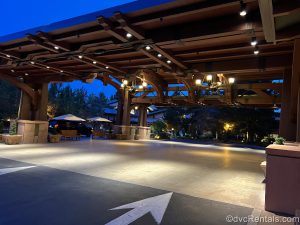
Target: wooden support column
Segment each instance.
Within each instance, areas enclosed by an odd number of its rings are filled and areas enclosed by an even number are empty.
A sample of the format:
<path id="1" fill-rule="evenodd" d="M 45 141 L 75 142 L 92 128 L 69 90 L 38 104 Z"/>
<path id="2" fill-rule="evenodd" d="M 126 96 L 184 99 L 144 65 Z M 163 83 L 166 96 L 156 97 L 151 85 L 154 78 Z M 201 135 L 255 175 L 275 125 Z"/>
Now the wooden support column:
<path id="1" fill-rule="evenodd" d="M 48 85 L 49 84 L 46 83 L 42 84 L 28 84 L 34 91 L 35 89 L 35 94 L 39 97 L 36 97 L 37 101 L 35 105 L 33 105 L 30 97 L 26 92 L 22 90 L 19 109 L 19 116 L 18 116 L 20 120 L 32 120 L 47 121 L 47 114 L 48 94 Z"/>
<path id="2" fill-rule="evenodd" d="M 291 104 L 291 80 L 292 72 L 290 69 L 286 69 L 284 73 L 284 78 L 282 90 L 282 96 L 281 109 L 280 120 L 279 135 L 283 137 L 288 141 L 295 141 L 296 137 L 295 138 L 296 130 L 296 124 L 292 122 L 290 114 Z"/>
<path id="3" fill-rule="evenodd" d="M 139 126 L 146 127 L 147 125 L 147 106 L 145 105 L 140 105 L 139 108 Z"/>
<path id="4" fill-rule="evenodd" d="M 129 126 L 130 126 L 130 111 L 131 99 L 130 94 L 128 88 L 124 88 L 124 97 L 123 108 L 122 125 Z"/>
<path id="5" fill-rule="evenodd" d="M 300 122 L 298 122 L 300 119 L 299 117 L 300 115 L 298 103 L 299 90 L 300 84 L 299 86 L 300 80 L 300 39 L 295 39 L 294 44 L 293 63 L 292 67 L 291 88 L 290 106 L 290 112 L 291 120 L 293 124 L 296 124 L 296 130 L 295 137 L 296 135 L 295 141 L 300 141 Z"/>
<path id="6" fill-rule="evenodd" d="M 117 92 L 118 98 L 118 106 L 117 110 L 116 125 L 122 125 L 123 111 L 123 98 L 122 93 L 124 92 L 119 92 L 119 91 Z"/>

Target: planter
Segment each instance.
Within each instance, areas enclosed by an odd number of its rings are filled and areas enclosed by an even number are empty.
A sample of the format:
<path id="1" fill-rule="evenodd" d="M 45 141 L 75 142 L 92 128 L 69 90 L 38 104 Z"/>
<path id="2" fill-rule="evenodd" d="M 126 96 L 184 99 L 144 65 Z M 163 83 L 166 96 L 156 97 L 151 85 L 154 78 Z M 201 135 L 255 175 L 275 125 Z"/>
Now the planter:
<path id="1" fill-rule="evenodd" d="M 22 141 L 22 135 L 3 135 L 3 137 L 5 144 L 10 145 L 16 145 L 21 143 Z"/>
<path id="2" fill-rule="evenodd" d="M 49 135 L 49 142 L 52 143 L 59 143 L 61 139 L 62 135 Z"/>

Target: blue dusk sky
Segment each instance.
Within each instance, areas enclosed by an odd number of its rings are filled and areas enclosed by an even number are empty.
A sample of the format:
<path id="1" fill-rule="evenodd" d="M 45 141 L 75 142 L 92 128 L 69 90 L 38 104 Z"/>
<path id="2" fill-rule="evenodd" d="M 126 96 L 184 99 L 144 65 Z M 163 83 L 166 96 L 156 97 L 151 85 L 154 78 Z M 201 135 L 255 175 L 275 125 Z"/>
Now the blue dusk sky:
<path id="1" fill-rule="evenodd" d="M 37 0 L 0 0 L 0 7 L 1 11 L 0 16 L 0 36 L 2 36 L 28 29 L 49 24 L 78 16 L 119 5 L 135 1 L 133 0 L 105 0 L 107 1 L 99 0 L 43 0 L 45 1 Z M 108 97 L 116 92 L 112 86 L 103 86 L 102 81 L 95 81 L 91 84 L 87 84 L 77 81 L 70 84 L 74 88 L 85 87 L 89 93 L 93 93 L 97 94 L 101 91 L 105 93 Z"/>

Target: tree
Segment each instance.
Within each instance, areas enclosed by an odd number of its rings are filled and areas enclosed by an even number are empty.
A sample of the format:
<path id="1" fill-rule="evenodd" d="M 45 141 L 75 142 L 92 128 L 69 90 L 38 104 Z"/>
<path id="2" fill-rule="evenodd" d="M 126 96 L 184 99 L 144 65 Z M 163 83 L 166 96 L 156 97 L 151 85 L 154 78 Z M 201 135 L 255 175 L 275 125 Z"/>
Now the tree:
<path id="1" fill-rule="evenodd" d="M 4 81 L 0 81 L 0 94 L 1 92 L 0 99 L 0 103 L 1 107 L 0 108 L 0 119 L 15 118 L 17 118 L 19 105 L 20 98 L 21 94 L 20 90 L 13 86 L 8 83 L 9 82 Z"/>

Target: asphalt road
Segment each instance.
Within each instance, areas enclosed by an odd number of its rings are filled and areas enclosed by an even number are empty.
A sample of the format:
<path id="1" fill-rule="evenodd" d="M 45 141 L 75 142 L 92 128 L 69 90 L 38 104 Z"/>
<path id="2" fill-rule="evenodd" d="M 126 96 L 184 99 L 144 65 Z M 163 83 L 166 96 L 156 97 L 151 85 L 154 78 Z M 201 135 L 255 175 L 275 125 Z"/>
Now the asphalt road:
<path id="1" fill-rule="evenodd" d="M 34 167 L 10 173 L 0 175 L 0 225 L 103 225 L 108 224 L 113 225 L 117 224 L 122 225 L 127 225 L 128 218 L 132 220 L 131 224 L 154 225 L 158 223 L 150 212 L 146 213 L 140 211 L 146 207 L 135 209 L 129 209 L 109 210 L 111 209 L 134 202 L 153 197 L 170 193 L 166 191 L 123 182 L 115 181 L 47 167 L 43 166 Z M 187 196 L 182 194 L 174 193 L 166 205 L 166 209 L 161 212 L 154 207 L 162 203 L 157 199 L 152 199 L 153 213 L 162 217 L 161 225 L 213 225 L 232 224 L 226 222 L 226 216 L 230 215 L 235 216 L 247 216 L 251 214 L 253 209 L 215 201 Z M 36 165 L 0 158 L 0 171 L 7 168 L 34 166 Z M 117 219 L 124 214 L 129 215 L 122 221 Z M 248 224 L 244 222 L 235 224 Z M 136 219 L 132 217 L 140 217 Z"/>

